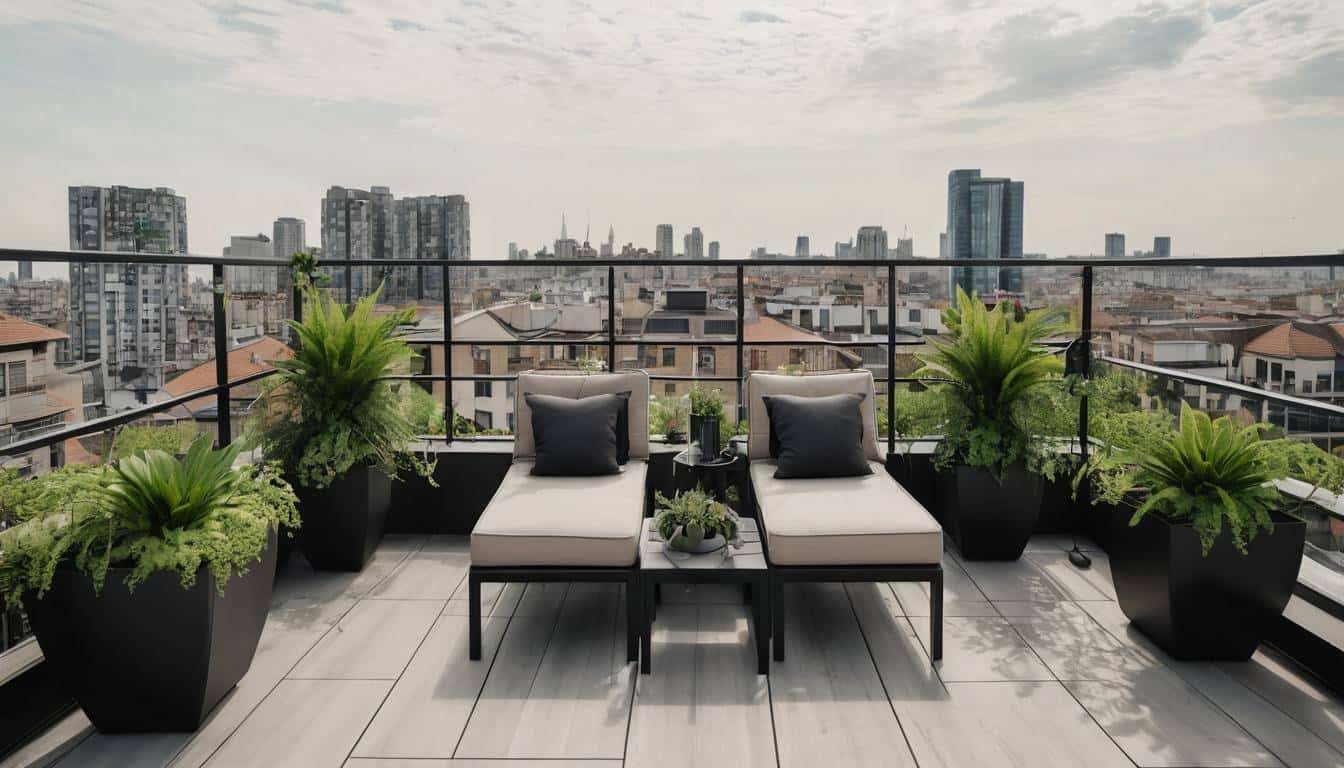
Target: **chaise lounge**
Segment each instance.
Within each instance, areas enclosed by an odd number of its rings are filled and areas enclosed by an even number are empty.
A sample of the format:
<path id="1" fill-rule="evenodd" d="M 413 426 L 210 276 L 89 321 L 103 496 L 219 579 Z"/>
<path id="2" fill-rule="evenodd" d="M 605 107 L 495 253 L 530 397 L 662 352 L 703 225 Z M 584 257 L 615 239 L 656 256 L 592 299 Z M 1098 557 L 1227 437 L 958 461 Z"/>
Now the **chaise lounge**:
<path id="1" fill-rule="evenodd" d="M 787 582 L 869 582 L 914 581 L 929 583 L 931 611 L 931 659 L 942 658 L 942 532 L 939 523 L 887 472 L 878 444 L 875 388 L 872 373 L 864 371 L 797 376 L 753 373 L 748 377 L 749 422 L 748 447 L 749 473 L 770 572 L 773 653 L 777 662 L 785 659 L 785 613 L 782 589 Z M 835 400 L 844 395 L 859 412 L 853 417 L 853 438 L 863 443 L 852 448 L 860 467 L 849 476 L 809 476 L 799 480 L 777 477 L 781 453 L 791 447 L 777 444 L 784 434 L 772 436 L 772 417 L 781 418 L 781 399 L 805 409 L 809 400 Z M 815 437 L 836 428 L 837 420 L 831 418 L 805 426 L 801 433 Z"/>
<path id="2" fill-rule="evenodd" d="M 616 373 L 587 375 L 530 372 L 519 374 L 515 390 L 515 446 L 513 463 L 471 533 L 469 585 L 470 617 L 470 659 L 481 659 L 481 584 L 487 582 L 619 582 L 625 585 L 627 616 L 627 661 L 637 660 L 639 624 L 638 559 L 640 530 L 645 513 L 648 443 L 649 380 L 643 370 Z M 576 400 L 629 392 L 628 410 L 618 423 L 628 441 L 628 461 L 615 473 L 577 476 L 538 475 L 533 473 L 538 457 L 528 393 Z M 559 434 L 550 439 L 575 440 L 575 434 Z"/>

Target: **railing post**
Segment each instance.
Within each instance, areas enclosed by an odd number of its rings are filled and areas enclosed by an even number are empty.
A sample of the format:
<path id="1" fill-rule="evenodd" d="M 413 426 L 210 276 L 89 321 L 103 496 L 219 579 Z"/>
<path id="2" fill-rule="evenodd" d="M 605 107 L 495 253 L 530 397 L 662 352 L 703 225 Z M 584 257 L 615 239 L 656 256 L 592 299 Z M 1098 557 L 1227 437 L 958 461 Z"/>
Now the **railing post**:
<path id="1" fill-rule="evenodd" d="M 745 308 L 744 285 L 744 265 L 738 264 L 735 269 L 736 281 L 736 336 L 735 341 L 737 392 L 737 422 L 732 426 L 735 435 L 739 423 L 749 414 L 747 404 L 743 402 L 745 377 L 744 362 L 744 330 Z"/>
<path id="2" fill-rule="evenodd" d="M 446 260 L 442 265 L 442 296 L 444 316 L 443 325 L 443 346 L 445 382 L 445 415 L 446 443 L 451 444 L 454 438 L 455 407 L 453 400 L 453 323 L 451 298 L 450 268 Z"/>
<path id="3" fill-rule="evenodd" d="M 886 390 L 887 389 L 886 405 L 888 425 L 887 446 L 888 457 L 895 452 L 894 408 L 895 362 L 896 295 L 897 291 L 896 268 L 894 264 L 889 264 L 887 278 L 888 282 L 887 313 L 888 318 L 887 363 Z"/>
<path id="4" fill-rule="evenodd" d="M 212 317 L 214 329 L 214 336 L 216 379 L 217 434 L 219 447 L 228 446 L 231 442 L 230 394 L 228 386 L 229 377 L 228 368 L 228 345 L 226 307 L 226 286 L 223 264 L 217 264 L 212 267 L 213 289 L 213 306 Z"/>
<path id="5" fill-rule="evenodd" d="M 607 298 L 608 302 L 607 313 L 607 351 L 608 355 L 607 368 L 608 372 L 615 372 L 616 356 L 615 298 L 614 280 L 615 276 L 615 266 L 609 266 L 607 280 Z"/>
<path id="6" fill-rule="evenodd" d="M 1091 358 L 1090 342 L 1092 331 L 1093 269 L 1090 265 L 1082 268 L 1082 292 L 1080 324 L 1081 328 L 1080 340 L 1084 365 L 1082 369 L 1082 376 L 1085 383 L 1089 379 Z M 1088 427 L 1088 398 L 1087 391 L 1085 388 L 1080 398 L 1079 411 L 1079 428 L 1080 450 L 1082 461 L 1086 462 L 1090 454 Z"/>

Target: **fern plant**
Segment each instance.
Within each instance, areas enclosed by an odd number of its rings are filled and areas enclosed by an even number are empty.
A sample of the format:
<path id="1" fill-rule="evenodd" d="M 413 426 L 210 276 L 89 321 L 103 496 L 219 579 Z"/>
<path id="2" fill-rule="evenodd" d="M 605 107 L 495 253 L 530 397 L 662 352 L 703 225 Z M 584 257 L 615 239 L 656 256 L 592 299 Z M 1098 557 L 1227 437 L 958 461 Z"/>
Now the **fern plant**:
<path id="1" fill-rule="evenodd" d="M 1134 509 L 1130 522 L 1134 526 L 1145 516 L 1154 513 L 1169 521 L 1190 524 L 1199 538 L 1206 555 L 1225 526 L 1230 531 L 1234 546 L 1244 554 L 1248 543 L 1261 531 L 1272 532 L 1271 511 L 1283 508 L 1284 500 L 1272 481 L 1285 474 L 1287 468 L 1274 459 L 1273 441 L 1260 440 L 1261 425 L 1239 426 L 1226 416 L 1214 419 L 1182 402 L 1179 427 L 1156 440 L 1103 457 L 1090 470 L 1098 483 L 1097 498 Z"/>
<path id="2" fill-rule="evenodd" d="M 289 322 L 300 343 L 291 359 L 273 361 L 279 372 L 266 381 L 258 417 L 253 421 L 254 437 L 267 459 L 279 461 L 299 484 L 320 490 L 358 465 L 371 465 L 395 477 L 401 468 L 430 478 L 434 464 L 406 452 L 417 431 L 406 406 L 385 376 L 408 369 L 412 351 L 396 334 L 398 327 L 413 320 L 410 311 L 375 316 L 373 310 L 383 287 L 358 301 L 349 312 L 325 292 L 308 285 L 304 289 L 304 320 Z"/>
<path id="3" fill-rule="evenodd" d="M 87 575 L 100 593 L 111 567 L 127 568 L 126 583 L 132 589 L 155 571 L 177 572 L 184 587 L 192 586 L 202 565 L 210 571 L 221 594 L 228 580 L 258 562 L 271 531 L 282 525 L 298 528 L 295 495 L 273 463 L 233 469 L 242 444 L 212 452 L 208 435 L 200 436 L 181 459 L 156 448 L 136 453 L 103 468 L 69 467 L 29 480 L 8 472 L 0 478 L 0 502 L 20 523 L 0 533 L 0 602 L 13 607 L 27 594 L 44 595 L 59 567 L 72 566 Z"/>
<path id="4" fill-rule="evenodd" d="M 1049 476 L 1054 474 L 1053 452 L 1042 449 L 1023 426 L 1022 404 L 1033 391 L 1061 378 L 1063 363 L 1039 342 L 1065 329 L 1056 310 L 1038 310 L 1015 315 L 1007 303 L 990 310 L 975 295 L 969 296 L 958 287 L 955 306 L 944 311 L 943 321 L 954 332 L 948 341 L 933 341 L 934 352 L 917 356 L 924 365 L 915 373 L 943 394 L 947 404 L 945 434 L 935 454 L 935 465 L 941 470 L 960 464 L 983 468 L 1001 478 L 1007 466 L 1023 460 L 1033 470 Z"/>

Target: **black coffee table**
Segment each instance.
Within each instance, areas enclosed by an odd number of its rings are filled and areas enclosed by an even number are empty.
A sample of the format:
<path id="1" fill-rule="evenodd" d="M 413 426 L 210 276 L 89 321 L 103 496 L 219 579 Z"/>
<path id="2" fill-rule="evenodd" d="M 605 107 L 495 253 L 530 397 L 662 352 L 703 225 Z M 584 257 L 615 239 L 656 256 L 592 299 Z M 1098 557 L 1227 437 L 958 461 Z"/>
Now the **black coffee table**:
<path id="1" fill-rule="evenodd" d="M 640 577 L 643 617 L 640 641 L 641 673 L 651 674 L 651 629 L 656 616 L 655 593 L 663 582 L 699 584 L 742 584 L 752 608 L 752 630 L 756 643 L 759 674 L 769 674 L 769 650 L 770 612 L 767 565 L 755 520 L 743 518 L 740 522 L 740 534 L 744 543 L 741 549 L 727 548 L 731 555 L 725 558 L 723 550 L 696 555 L 666 550 L 664 540 L 653 527 L 653 518 L 644 521 L 641 533 Z"/>

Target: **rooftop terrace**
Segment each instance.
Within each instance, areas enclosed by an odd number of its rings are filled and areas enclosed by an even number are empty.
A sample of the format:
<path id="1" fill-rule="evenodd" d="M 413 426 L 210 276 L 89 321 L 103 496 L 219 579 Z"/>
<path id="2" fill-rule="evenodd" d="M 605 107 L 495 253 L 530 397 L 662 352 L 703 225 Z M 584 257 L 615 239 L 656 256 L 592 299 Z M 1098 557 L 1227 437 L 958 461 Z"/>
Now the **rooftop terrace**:
<path id="1" fill-rule="evenodd" d="M 486 585 L 485 657 L 480 663 L 467 660 L 466 541 L 463 537 L 390 535 L 362 574 L 314 573 L 298 555 L 279 579 L 267 627 L 251 670 L 197 734 L 100 735 L 76 712 L 1 766 L 348 766 L 352 768 L 706 766 L 1319 766 L 1344 766 L 1344 702 L 1265 648 L 1246 664 L 1176 663 L 1131 630 L 1114 600 L 1105 553 L 1093 550 L 1094 569 L 1078 572 L 1066 562 L 1067 538 L 1037 537 L 1018 563 L 965 563 L 947 552 L 945 660 L 930 664 L 927 646 L 927 598 L 918 584 L 796 584 L 785 593 L 792 623 L 790 656 L 759 677 L 740 591 L 669 585 L 653 631 L 654 674 L 642 677 L 624 658 L 623 602 L 618 585 Z"/>

